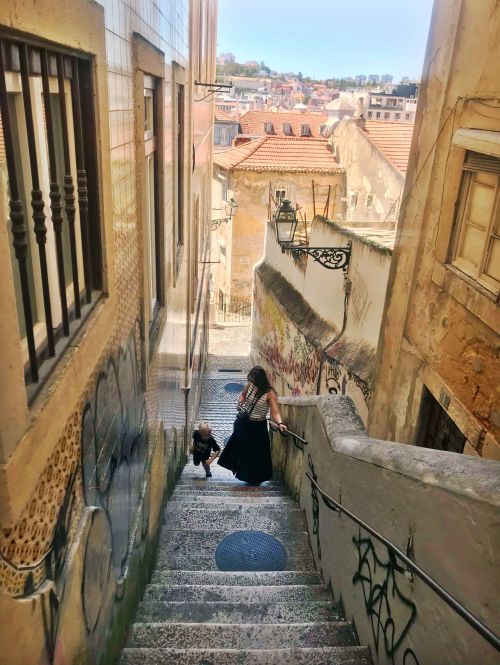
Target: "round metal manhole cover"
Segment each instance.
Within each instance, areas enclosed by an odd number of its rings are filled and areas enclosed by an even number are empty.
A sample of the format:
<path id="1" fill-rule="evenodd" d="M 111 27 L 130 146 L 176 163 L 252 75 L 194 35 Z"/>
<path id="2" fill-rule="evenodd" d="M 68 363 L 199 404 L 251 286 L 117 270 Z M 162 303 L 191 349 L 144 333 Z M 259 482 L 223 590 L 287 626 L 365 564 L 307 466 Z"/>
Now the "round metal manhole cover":
<path id="1" fill-rule="evenodd" d="M 229 393 L 237 393 L 241 392 L 244 388 L 244 384 L 239 382 L 229 382 L 224 385 L 224 390 Z"/>
<path id="2" fill-rule="evenodd" d="M 235 532 L 224 538 L 217 547 L 215 557 L 217 568 L 222 571 L 279 571 L 284 570 L 286 563 L 286 551 L 282 544 L 275 538 L 261 531 L 252 531 L 248 530 Z"/>

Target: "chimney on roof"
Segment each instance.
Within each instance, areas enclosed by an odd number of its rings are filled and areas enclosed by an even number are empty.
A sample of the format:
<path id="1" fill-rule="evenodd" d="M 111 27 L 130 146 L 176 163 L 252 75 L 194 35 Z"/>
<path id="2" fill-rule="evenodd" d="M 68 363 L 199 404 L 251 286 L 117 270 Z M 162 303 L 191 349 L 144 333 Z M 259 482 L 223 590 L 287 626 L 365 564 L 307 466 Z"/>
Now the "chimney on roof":
<path id="1" fill-rule="evenodd" d="M 366 122 L 365 118 L 363 114 L 362 114 L 357 118 L 356 119 L 356 123 L 359 128 L 363 130 L 367 129 L 366 128 Z"/>

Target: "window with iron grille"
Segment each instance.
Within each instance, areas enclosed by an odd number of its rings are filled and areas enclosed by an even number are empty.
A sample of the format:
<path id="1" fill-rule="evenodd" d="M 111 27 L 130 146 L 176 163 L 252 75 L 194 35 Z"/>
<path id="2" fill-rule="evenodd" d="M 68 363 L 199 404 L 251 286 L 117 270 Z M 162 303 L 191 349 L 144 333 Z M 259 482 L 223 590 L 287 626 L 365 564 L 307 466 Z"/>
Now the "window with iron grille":
<path id="1" fill-rule="evenodd" d="M 47 48 L 0 36 L 0 168 L 5 172 L 9 190 L 4 192 L 10 234 L 11 264 L 26 371 L 28 398 L 33 396 L 98 299 L 102 286 L 101 247 L 97 180 L 95 122 L 92 103 L 92 62 L 88 58 L 53 47 Z"/>
<path id="2" fill-rule="evenodd" d="M 500 159 L 468 150 L 464 161 L 452 249 L 452 264 L 484 287 L 496 295 L 498 300 L 500 283 Z"/>
<path id="3" fill-rule="evenodd" d="M 276 206 L 278 207 L 281 205 L 282 201 L 288 198 L 287 195 L 287 191 L 285 187 L 281 187 L 276 189 L 275 190 L 275 194 Z"/>
<path id="4" fill-rule="evenodd" d="M 157 176 L 158 170 L 158 149 L 157 84 L 154 77 L 144 75 L 144 147 L 146 186 L 145 198 L 146 206 L 146 234 L 149 275 L 148 286 L 149 296 L 148 321 L 151 330 L 154 319 L 160 307 L 160 285 L 162 267 L 160 254 L 159 193 L 159 185 Z"/>

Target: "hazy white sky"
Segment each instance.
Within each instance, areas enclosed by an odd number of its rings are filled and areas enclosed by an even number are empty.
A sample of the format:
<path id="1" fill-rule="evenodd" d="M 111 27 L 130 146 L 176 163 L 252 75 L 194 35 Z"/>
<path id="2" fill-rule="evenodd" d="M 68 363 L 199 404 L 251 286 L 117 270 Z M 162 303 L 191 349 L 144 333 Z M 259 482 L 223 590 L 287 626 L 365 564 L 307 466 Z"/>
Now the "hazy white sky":
<path id="1" fill-rule="evenodd" d="M 239 62 L 250 60 L 263 61 L 274 70 L 300 72 L 304 75 L 322 78 L 364 74 L 393 74 L 397 80 L 406 75 L 412 78 L 420 78 L 426 45 L 433 0 L 219 0 L 218 41 L 217 52 L 233 52 Z"/>

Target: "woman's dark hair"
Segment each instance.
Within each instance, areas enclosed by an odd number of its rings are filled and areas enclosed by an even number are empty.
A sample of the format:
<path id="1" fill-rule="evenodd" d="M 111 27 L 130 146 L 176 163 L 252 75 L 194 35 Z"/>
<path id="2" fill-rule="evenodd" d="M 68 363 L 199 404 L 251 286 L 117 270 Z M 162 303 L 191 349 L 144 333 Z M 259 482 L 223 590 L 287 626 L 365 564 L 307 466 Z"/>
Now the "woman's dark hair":
<path id="1" fill-rule="evenodd" d="M 270 383 L 266 372 L 264 368 L 260 366 L 254 366 L 249 372 L 247 376 L 248 381 L 254 384 L 261 393 L 266 393 L 270 390 L 275 390 Z"/>

